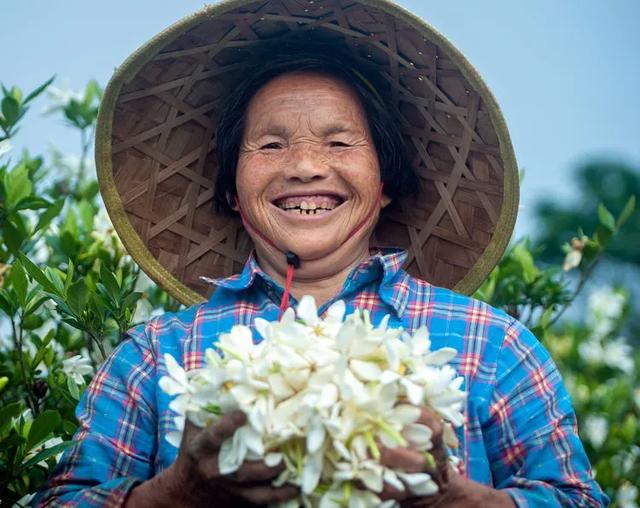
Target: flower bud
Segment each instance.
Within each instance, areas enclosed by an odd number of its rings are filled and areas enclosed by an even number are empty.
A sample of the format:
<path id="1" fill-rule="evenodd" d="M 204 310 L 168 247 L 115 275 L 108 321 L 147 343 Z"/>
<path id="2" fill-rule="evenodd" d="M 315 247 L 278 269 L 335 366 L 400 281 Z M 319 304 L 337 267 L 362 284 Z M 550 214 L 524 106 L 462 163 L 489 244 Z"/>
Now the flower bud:
<path id="1" fill-rule="evenodd" d="M 34 382 L 32 389 L 33 394 L 39 399 L 41 399 L 45 397 L 47 393 L 48 389 L 48 383 L 43 379 L 39 379 Z"/>

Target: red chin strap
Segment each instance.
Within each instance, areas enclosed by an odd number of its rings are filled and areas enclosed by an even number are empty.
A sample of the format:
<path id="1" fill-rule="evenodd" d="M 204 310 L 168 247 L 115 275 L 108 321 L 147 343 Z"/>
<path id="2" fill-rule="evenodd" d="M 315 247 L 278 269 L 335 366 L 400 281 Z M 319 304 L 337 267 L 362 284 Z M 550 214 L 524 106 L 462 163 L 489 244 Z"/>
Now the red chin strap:
<path id="1" fill-rule="evenodd" d="M 280 317 L 289 306 L 290 293 L 294 272 L 294 270 L 300 266 L 300 258 L 293 252 L 289 250 L 284 251 L 280 248 L 269 238 L 263 233 L 257 229 L 244 213 L 241 207 L 237 195 L 235 198 L 235 204 L 240 215 L 242 221 L 246 228 L 251 230 L 269 245 L 275 249 L 284 253 L 286 257 L 287 265 L 287 270 L 284 291 L 280 305 Z M 356 225 L 340 246 L 344 244 L 363 228 L 379 208 L 381 203 L 383 192 L 383 183 L 381 183 L 378 194 L 374 205 L 360 223 Z"/>

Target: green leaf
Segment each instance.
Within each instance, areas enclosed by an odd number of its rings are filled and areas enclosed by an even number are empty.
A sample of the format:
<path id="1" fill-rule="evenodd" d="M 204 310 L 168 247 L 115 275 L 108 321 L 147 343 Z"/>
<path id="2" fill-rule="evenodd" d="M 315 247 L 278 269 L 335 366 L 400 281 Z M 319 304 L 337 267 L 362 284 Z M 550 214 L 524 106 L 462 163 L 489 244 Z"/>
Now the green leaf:
<path id="1" fill-rule="evenodd" d="M 538 321 L 538 326 L 542 328 L 547 328 L 553 317 L 555 312 L 555 310 L 553 306 L 551 306 L 546 308 L 540 318 L 539 323 Z"/>
<path id="2" fill-rule="evenodd" d="M 12 171 L 5 174 L 4 181 L 5 192 L 6 208 L 10 210 L 20 201 L 31 194 L 32 190 L 32 184 L 29 178 L 29 171 L 27 166 L 22 163 L 15 167 Z"/>
<path id="3" fill-rule="evenodd" d="M 67 293 L 70 286 L 73 280 L 74 270 L 75 272 L 75 267 L 73 261 L 69 257 L 68 261 L 68 265 L 66 273 L 66 276 L 64 284 L 64 290 L 65 294 Z"/>
<path id="4" fill-rule="evenodd" d="M 44 449 L 29 460 L 23 463 L 20 467 L 20 471 L 28 470 L 40 462 L 48 459 L 55 456 L 71 446 L 77 442 L 75 441 L 68 441 L 66 442 L 60 443 L 49 448 Z"/>
<path id="5" fill-rule="evenodd" d="M 600 251 L 606 249 L 610 242 L 615 231 L 604 225 L 599 225 L 596 229 L 596 231 L 593 237 L 598 244 Z"/>
<path id="6" fill-rule="evenodd" d="M 2 114 L 5 120 L 9 125 L 13 126 L 17 121 L 19 116 L 20 110 L 20 106 L 18 101 L 12 96 L 5 96 L 1 103 L 1 108 Z"/>
<path id="7" fill-rule="evenodd" d="M 74 314 L 79 315 L 84 311 L 89 299 L 89 291 L 85 282 L 84 279 L 79 279 L 71 284 L 67 293 L 67 302 L 69 306 L 74 312 Z"/>
<path id="8" fill-rule="evenodd" d="M 616 226 L 618 229 L 626 223 L 631 216 L 635 210 L 636 202 L 636 195 L 631 195 L 628 200 L 618 218 L 616 222 Z"/>
<path id="9" fill-rule="evenodd" d="M 134 308 L 139 300 L 140 300 L 142 296 L 142 292 L 132 292 L 122 300 L 122 305 L 120 306 L 127 308 L 127 307 L 132 308 Z"/>
<path id="10" fill-rule="evenodd" d="M 513 251 L 513 257 L 520 265 L 525 282 L 529 283 L 533 281 L 539 272 L 535 265 L 532 255 L 525 244 L 522 242 L 515 245 Z"/>
<path id="11" fill-rule="evenodd" d="M 26 269 L 27 273 L 47 291 L 58 295 L 58 290 L 54 285 L 47 277 L 42 270 L 38 267 L 22 253 L 18 253 L 18 256 L 22 264 L 22 266 Z"/>
<path id="12" fill-rule="evenodd" d="M 30 449 L 45 440 L 56 428 L 61 422 L 61 417 L 58 411 L 54 410 L 46 410 L 37 417 L 33 422 L 30 429 L 27 441 L 27 448 Z"/>
<path id="13" fill-rule="evenodd" d="M 67 433 L 73 435 L 74 434 L 78 427 L 76 423 L 66 420 L 62 423 L 63 430 Z"/>
<path id="14" fill-rule="evenodd" d="M 0 307 L 9 317 L 13 317 L 17 313 L 18 307 L 18 303 L 13 300 L 7 290 L 3 288 L 0 288 Z"/>
<path id="15" fill-rule="evenodd" d="M 26 276 L 25 272 L 19 261 L 18 261 L 12 265 L 10 273 L 10 278 L 11 284 L 18 298 L 20 304 L 23 306 L 25 305 L 28 287 L 28 280 Z"/>
<path id="16" fill-rule="evenodd" d="M 45 302 L 51 298 L 48 296 L 41 296 L 37 298 L 33 295 L 27 297 L 28 303 L 25 307 L 23 315 L 25 319 L 31 314 L 38 310 L 41 305 Z M 39 291 L 39 288 L 33 288 L 33 291 Z"/>
<path id="17" fill-rule="evenodd" d="M 22 101 L 22 97 L 23 97 L 22 91 L 19 87 L 15 86 L 14 85 L 11 89 L 11 93 L 9 94 L 19 103 L 23 102 Z"/>
<path id="18" fill-rule="evenodd" d="M 55 330 L 50 330 L 42 341 L 40 345 L 38 346 L 38 350 L 35 355 L 33 360 L 32 365 L 37 366 L 43 360 L 47 353 L 48 347 L 51 341 L 55 335 Z"/>
<path id="19" fill-rule="evenodd" d="M 56 289 L 57 293 L 61 295 L 66 295 L 65 285 L 62 279 L 63 273 L 56 268 L 48 266 L 45 269 L 45 273 L 47 277 L 51 282 Z"/>
<path id="20" fill-rule="evenodd" d="M 22 411 L 22 404 L 19 402 L 14 402 L 0 408 L 0 422 L 3 424 L 8 421 L 18 416 Z"/>
<path id="21" fill-rule="evenodd" d="M 43 198 L 35 196 L 27 196 L 19 201 L 13 208 L 13 211 L 17 211 L 27 209 L 34 210 L 43 209 L 51 206 L 53 204 Z"/>
<path id="22" fill-rule="evenodd" d="M 75 400 L 79 400 L 80 396 L 80 392 L 79 391 L 78 386 L 75 382 L 71 377 L 67 377 L 67 387 L 70 394 Z"/>
<path id="23" fill-rule="evenodd" d="M 47 227 L 51 222 L 55 218 L 59 215 L 63 207 L 65 202 L 65 198 L 60 198 L 53 203 L 45 212 L 41 213 L 37 224 L 35 228 L 34 233 L 43 229 Z"/>
<path id="24" fill-rule="evenodd" d="M 77 237 L 77 234 L 74 234 L 68 231 L 64 231 L 60 236 L 60 249 L 64 255 L 70 258 L 75 257 L 77 249 L 76 241 Z"/>
<path id="25" fill-rule="evenodd" d="M 23 104 L 27 104 L 28 103 L 43 92 L 53 81 L 55 79 L 55 75 L 48 80 L 44 83 L 28 94 L 23 103 Z"/>
<path id="26" fill-rule="evenodd" d="M 88 201 L 83 199 L 77 204 L 76 208 L 78 212 L 78 216 L 81 222 L 82 227 L 86 231 L 92 231 L 94 226 L 94 220 L 95 212 L 93 207 Z"/>
<path id="27" fill-rule="evenodd" d="M 15 226 L 12 222 L 6 221 L 3 226 L 3 231 L 4 239 L 5 243 L 9 250 L 11 252 L 15 255 L 19 252 L 21 247 L 25 240 L 27 235 L 24 234 L 20 229 Z"/>
<path id="28" fill-rule="evenodd" d="M 68 209 L 62 222 L 61 228 L 61 232 L 65 233 L 69 233 L 73 237 L 77 237 L 78 235 L 77 219 L 75 213 L 72 209 Z"/>
<path id="29" fill-rule="evenodd" d="M 615 220 L 613 216 L 605 206 L 601 202 L 598 206 L 598 216 L 601 224 L 611 231 L 615 231 Z"/>
<path id="30" fill-rule="evenodd" d="M 117 302 L 120 292 L 120 288 L 118 283 L 116 279 L 112 273 L 102 264 L 100 268 L 100 278 L 102 283 L 105 287 L 110 297 Z"/>

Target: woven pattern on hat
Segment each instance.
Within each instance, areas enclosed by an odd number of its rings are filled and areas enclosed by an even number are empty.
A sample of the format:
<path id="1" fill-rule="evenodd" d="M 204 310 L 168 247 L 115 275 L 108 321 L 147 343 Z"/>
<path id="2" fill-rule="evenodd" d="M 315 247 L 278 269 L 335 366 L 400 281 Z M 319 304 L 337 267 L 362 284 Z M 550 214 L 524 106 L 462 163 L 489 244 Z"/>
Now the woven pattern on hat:
<path id="1" fill-rule="evenodd" d="M 302 30 L 332 38 L 348 47 L 364 61 L 377 67 L 388 88 L 378 91 L 399 120 L 409 153 L 424 186 L 418 198 L 399 200 L 385 209 L 371 241 L 373 245 L 404 247 L 410 252 L 405 269 L 430 283 L 467 292 L 473 291 L 496 263 L 509 238 L 517 206 L 517 178 L 515 160 L 502 117 L 489 91 L 470 65 L 442 36 L 395 6 L 379 1 L 284 0 L 219 4 L 166 31 L 124 65 L 107 90 L 106 112 L 101 112 L 101 123 L 111 120 L 108 139 L 98 138 L 96 151 L 105 201 L 116 227 L 133 256 L 149 274 L 187 304 L 206 296 L 211 289 L 199 276 L 220 277 L 239 271 L 253 245 L 239 220 L 215 215 L 212 204 L 214 175 L 216 171 L 215 136 L 216 121 L 229 89 L 246 73 L 247 52 L 258 43 Z M 104 178 L 107 165 L 113 177 Z"/>

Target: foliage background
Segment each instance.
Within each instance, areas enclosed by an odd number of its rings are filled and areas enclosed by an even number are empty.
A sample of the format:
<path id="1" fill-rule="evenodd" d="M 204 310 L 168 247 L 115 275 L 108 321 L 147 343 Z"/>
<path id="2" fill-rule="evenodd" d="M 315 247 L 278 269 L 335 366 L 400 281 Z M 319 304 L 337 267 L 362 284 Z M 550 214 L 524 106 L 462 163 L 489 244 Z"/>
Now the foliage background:
<path id="1" fill-rule="evenodd" d="M 177 308 L 178 304 L 151 283 L 125 253 L 111 227 L 101 202 L 89 157 L 101 89 L 92 81 L 80 92 L 61 91 L 46 83 L 29 94 L 3 86 L 0 119 L 0 499 L 5 505 L 26 505 L 71 439 L 76 427 L 74 407 L 96 368 L 132 324 L 146 320 L 155 313 Z M 576 179 L 582 183 L 579 209 L 548 201 L 538 205 L 542 234 L 539 241 L 516 240 L 476 296 L 504 309 L 527 324 L 552 352 L 574 399 L 582 437 L 600 483 L 619 508 L 636 508 L 640 474 L 640 360 L 637 351 L 638 319 L 628 287 L 610 287 L 598 281 L 596 266 L 619 261 L 638 265 L 640 221 L 633 196 L 640 188 L 638 169 L 618 164 L 593 162 L 578 170 Z M 73 157 L 54 151 L 47 157 L 11 150 L 11 145 L 34 98 L 49 93 L 49 114 L 61 119 L 77 133 L 80 156 Z M 601 174 L 613 175 L 603 187 Z"/>

